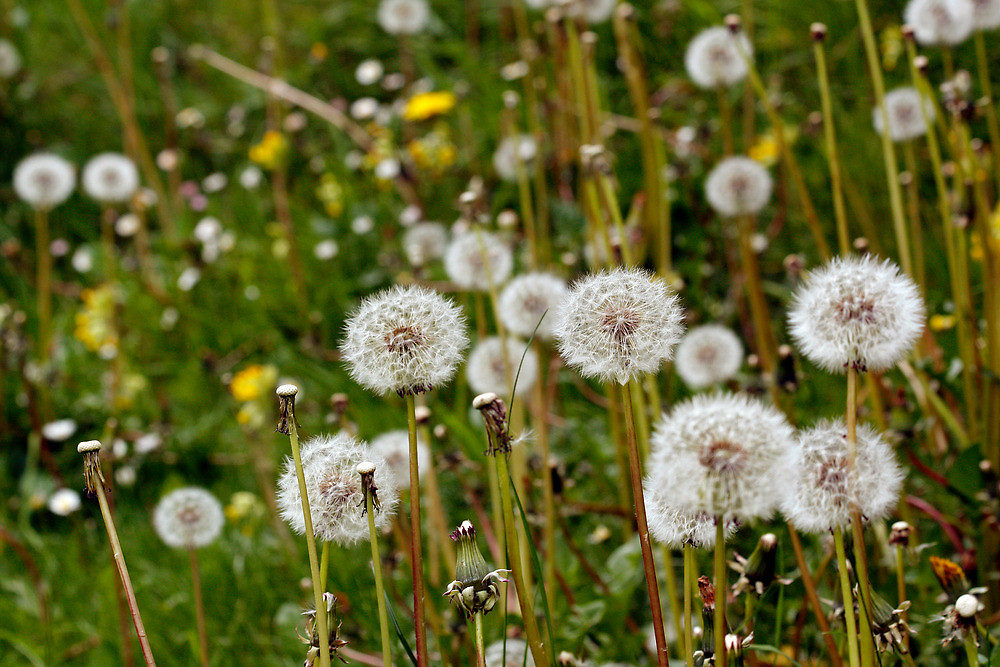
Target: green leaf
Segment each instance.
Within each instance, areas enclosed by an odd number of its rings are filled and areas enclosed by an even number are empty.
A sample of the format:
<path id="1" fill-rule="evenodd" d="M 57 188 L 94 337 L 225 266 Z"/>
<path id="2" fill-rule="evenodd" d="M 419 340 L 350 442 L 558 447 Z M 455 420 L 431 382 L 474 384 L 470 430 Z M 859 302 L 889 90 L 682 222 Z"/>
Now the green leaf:
<path id="1" fill-rule="evenodd" d="M 983 488 L 983 481 L 979 466 L 983 458 L 979 446 L 975 445 L 962 451 L 946 473 L 946 478 L 951 485 L 961 493 L 971 499 Z"/>

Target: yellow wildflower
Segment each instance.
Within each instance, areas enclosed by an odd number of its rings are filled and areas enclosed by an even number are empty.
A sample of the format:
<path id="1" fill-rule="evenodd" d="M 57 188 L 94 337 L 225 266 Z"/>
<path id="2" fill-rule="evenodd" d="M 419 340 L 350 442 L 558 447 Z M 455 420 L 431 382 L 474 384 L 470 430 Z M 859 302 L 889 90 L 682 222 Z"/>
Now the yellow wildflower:
<path id="1" fill-rule="evenodd" d="M 316 196 L 323 204 L 327 214 L 333 217 L 338 217 L 343 213 L 344 207 L 344 191 L 342 186 L 333 174 L 327 173 L 321 177 L 320 185 L 316 188 Z"/>
<path id="2" fill-rule="evenodd" d="M 450 138 L 446 128 L 439 127 L 423 137 L 410 141 L 406 147 L 416 166 L 439 175 L 454 163 L 457 156 L 457 148 Z"/>
<path id="3" fill-rule="evenodd" d="M 455 94 L 449 91 L 437 91 L 416 94 L 408 100 L 403 113 L 404 120 L 411 121 L 421 121 L 447 112 L 454 108 L 457 102 Z"/>
<path id="4" fill-rule="evenodd" d="M 942 331 L 950 329 L 954 327 L 956 323 L 956 319 L 954 315 L 948 314 L 949 315 L 935 314 L 930 318 L 929 323 L 931 330 L 936 331 Z"/>
<path id="5" fill-rule="evenodd" d="M 236 400 L 244 402 L 254 401 L 274 389 L 278 373 L 276 368 L 272 365 L 264 365 L 254 364 L 242 370 L 235 375 L 230 385 L 230 391 Z"/>
<path id="6" fill-rule="evenodd" d="M 288 151 L 288 143 L 284 136 L 279 132 L 272 130 L 268 130 L 264 135 L 259 143 L 251 147 L 249 151 L 249 158 L 254 162 L 266 169 L 272 170 L 278 167 L 283 161 Z"/>
<path id="7" fill-rule="evenodd" d="M 118 341 L 114 326 L 115 292 L 114 287 L 108 283 L 92 289 L 84 289 L 81 295 L 84 305 L 83 309 L 75 315 L 74 336 L 84 344 L 88 350 L 95 352 L 106 346 L 117 347 Z"/>
<path id="8" fill-rule="evenodd" d="M 772 133 L 759 136 L 756 141 L 750 148 L 747 155 L 752 159 L 766 166 L 773 166 L 777 161 L 779 157 L 779 151 L 777 139 Z"/>

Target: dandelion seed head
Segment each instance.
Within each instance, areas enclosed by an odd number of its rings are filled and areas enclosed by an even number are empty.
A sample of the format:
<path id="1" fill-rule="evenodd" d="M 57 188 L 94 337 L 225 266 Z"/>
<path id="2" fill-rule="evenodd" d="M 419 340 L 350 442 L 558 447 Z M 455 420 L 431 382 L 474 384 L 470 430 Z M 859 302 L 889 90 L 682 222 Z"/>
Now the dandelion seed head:
<path id="1" fill-rule="evenodd" d="M 499 144 L 493 156 L 493 165 L 497 174 L 502 180 L 510 182 L 517 181 L 519 165 L 529 165 L 535 158 L 538 151 L 537 141 L 530 135 L 518 135 L 511 137 L 505 137 Z"/>
<path id="2" fill-rule="evenodd" d="M 68 440 L 75 432 L 77 428 L 77 424 L 74 419 L 67 418 L 57 420 L 44 424 L 42 428 L 42 434 L 45 440 L 52 442 L 62 442 Z"/>
<path id="3" fill-rule="evenodd" d="M 912 27 L 915 40 L 921 44 L 929 46 L 955 46 L 966 40 L 973 30 L 975 10 L 972 0 L 910 0 L 904 11 L 904 22 Z"/>
<path id="4" fill-rule="evenodd" d="M 421 222 L 409 227 L 403 237 L 402 243 L 404 251 L 408 260 L 413 267 L 422 267 L 437 259 L 443 257 L 448 244 L 448 232 L 442 224 L 435 222 Z"/>
<path id="5" fill-rule="evenodd" d="M 481 230 L 474 230 L 455 236 L 445 252 L 444 261 L 445 269 L 450 279 L 461 289 L 471 291 L 488 291 L 491 286 L 498 287 L 506 281 L 513 268 L 513 255 L 509 247 L 497 236 L 489 232 Z"/>
<path id="6" fill-rule="evenodd" d="M 715 517 L 705 513 L 686 511 L 678 508 L 673 502 L 672 480 L 663 478 L 658 468 L 653 468 L 643 482 L 645 503 L 650 534 L 656 541 L 669 547 L 678 549 L 687 544 L 700 548 L 713 548 L 716 537 L 716 526 Z M 736 532 L 735 522 L 727 522 L 725 534 L 727 538 Z"/>
<path id="7" fill-rule="evenodd" d="M 902 87 L 886 93 L 884 100 L 889 121 L 889 134 L 891 139 L 896 142 L 906 141 L 926 134 L 927 125 L 924 119 L 925 113 L 928 121 L 933 121 L 935 116 L 934 105 L 930 100 L 923 97 L 914 87 Z M 882 113 L 876 106 L 873 110 L 873 121 L 876 131 L 881 134 L 883 130 Z M 922 101 L 924 105 L 924 112 L 920 107 Z"/>
<path id="8" fill-rule="evenodd" d="M 208 491 L 199 487 L 184 487 L 171 492 L 164 496 L 157 505 L 153 514 L 153 525 L 160 538 L 170 547 L 180 549 L 192 549 L 206 546 L 215 541 L 221 532 L 224 521 L 224 513 L 220 502 Z"/>
<path id="9" fill-rule="evenodd" d="M 369 445 L 374 455 L 385 460 L 388 467 L 388 472 L 394 479 L 394 485 L 398 488 L 406 488 L 409 483 L 409 433 L 405 430 L 393 430 L 381 434 L 373 439 Z M 432 463 L 430 448 L 424 439 L 418 435 L 417 446 L 418 469 L 425 472 Z M 421 480 L 426 479 L 421 474 Z"/>
<path id="10" fill-rule="evenodd" d="M 901 273 L 894 263 L 867 256 L 837 258 L 809 274 L 796 292 L 788 317 L 790 333 L 801 351 L 814 363 L 832 372 L 844 372 L 849 363 L 860 369 L 885 370 L 898 362 L 912 347 L 924 328 L 925 314 L 924 304 L 918 288 L 910 278 Z"/>
<path id="11" fill-rule="evenodd" d="M 733 156 L 722 160 L 709 174 L 705 183 L 705 192 L 708 202 L 717 213 L 726 217 L 757 214 L 770 200 L 773 184 L 772 178 L 766 168 L 758 162 L 747 157 Z"/>
<path id="12" fill-rule="evenodd" d="M 741 81 L 746 77 L 748 70 L 739 49 L 742 49 L 748 58 L 752 56 L 752 47 L 743 33 L 735 35 L 725 26 L 716 26 L 703 31 L 693 38 L 687 48 L 685 55 L 685 66 L 690 77 L 701 88 L 714 88 L 731 86 Z"/>
<path id="13" fill-rule="evenodd" d="M 80 509 L 81 505 L 81 499 L 79 493 L 71 489 L 65 488 L 61 488 L 54 492 L 49 498 L 47 502 L 48 509 L 53 513 L 59 516 L 67 516 Z"/>
<path id="14" fill-rule="evenodd" d="M 470 352 L 467 364 L 466 372 L 470 388 L 477 394 L 492 392 L 509 397 L 510 389 L 507 379 L 508 368 L 512 382 L 516 378 L 517 384 L 515 392 L 517 396 L 524 396 L 529 393 L 537 377 L 538 369 L 538 361 L 536 352 L 521 341 L 511 338 L 506 340 L 506 362 L 503 353 L 504 345 L 499 337 L 489 337 L 479 342 Z"/>
<path id="15" fill-rule="evenodd" d="M 1000 0 L 973 0 L 974 21 L 974 29 L 982 31 L 993 30 L 1000 26 Z"/>
<path id="16" fill-rule="evenodd" d="M 14 171 L 13 184 L 18 197 L 36 209 L 51 209 L 66 200 L 72 193 L 76 182 L 75 169 L 71 163 L 56 155 L 49 153 L 38 153 L 27 157 L 19 162 Z"/>
<path id="17" fill-rule="evenodd" d="M 740 339 L 728 328 L 718 325 L 709 324 L 693 328 L 687 332 L 677 348 L 675 365 L 678 373 L 687 385 L 694 389 L 701 389 L 733 378 L 739 370 L 743 360 L 744 350 Z"/>
<path id="18" fill-rule="evenodd" d="M 109 203 L 126 202 L 135 194 L 139 187 L 139 175 L 135 163 L 126 156 L 116 153 L 107 152 L 98 155 L 90 159 L 84 167 L 81 180 L 84 191 L 92 198 L 101 202 Z"/>
<path id="19" fill-rule="evenodd" d="M 377 16 L 378 23 L 386 32 L 392 35 L 414 35 L 420 33 L 426 28 L 430 15 L 428 3 L 424 0 L 381 0 L 378 7 Z"/>
<path id="20" fill-rule="evenodd" d="M 586 376 L 623 384 L 643 373 L 655 372 L 662 362 L 671 358 L 674 347 L 683 333 L 683 314 L 679 299 L 665 281 L 642 269 L 618 268 L 584 277 L 572 285 L 568 295 L 554 313 L 554 333 L 563 359 Z"/>
<path id="21" fill-rule="evenodd" d="M 568 289 L 564 280 L 556 276 L 545 273 L 530 273 L 513 278 L 499 296 L 499 313 L 504 326 L 513 333 L 524 338 L 535 337 L 542 340 L 551 340 L 553 336 L 553 327 L 556 310 L 567 297 Z"/>

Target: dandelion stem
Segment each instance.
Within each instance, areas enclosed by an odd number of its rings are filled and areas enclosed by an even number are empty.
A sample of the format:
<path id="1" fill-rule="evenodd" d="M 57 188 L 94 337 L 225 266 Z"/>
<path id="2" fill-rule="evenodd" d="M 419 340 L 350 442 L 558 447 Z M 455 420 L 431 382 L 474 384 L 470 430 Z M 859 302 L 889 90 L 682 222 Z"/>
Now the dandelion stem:
<path id="1" fill-rule="evenodd" d="M 195 548 L 189 548 L 190 562 L 192 573 L 193 589 L 196 617 L 197 628 L 199 640 L 200 656 L 202 667 L 208 667 L 209 661 L 208 645 L 202 589 L 200 574 L 196 552 Z"/>
<path id="2" fill-rule="evenodd" d="M 902 605 L 907 599 L 905 576 L 905 558 L 904 545 L 898 542 L 895 546 L 898 604 Z M 902 636 L 902 651 L 905 655 L 909 653 L 909 633 L 903 631 Z M 901 616 L 904 622 L 908 621 L 908 610 L 903 610 Z"/>
<path id="3" fill-rule="evenodd" d="M 621 392 L 625 415 L 626 434 L 635 513 L 649 599 L 651 608 L 653 627 L 657 653 L 657 664 L 661 667 L 668 667 L 669 660 L 653 555 L 649 536 L 642 483 L 642 475 L 636 431 L 635 416 L 631 395 L 632 387 L 637 385 L 633 380 L 625 385 L 621 385 Z"/>
<path id="4" fill-rule="evenodd" d="M 681 610 L 679 602 L 676 574 L 673 561 L 673 551 L 665 546 L 661 551 L 664 561 L 665 582 L 667 589 L 668 604 L 674 626 L 675 632 L 680 649 L 683 651 L 683 634 L 681 614 Z"/>
<path id="5" fill-rule="evenodd" d="M 683 543 L 682 548 L 684 567 L 684 590 L 683 594 L 684 616 L 684 645 L 685 659 L 687 667 L 694 667 L 694 660 L 693 656 L 694 650 L 692 620 L 692 594 L 696 585 L 695 580 L 695 566 L 694 547 L 688 543 Z"/>
<path id="6" fill-rule="evenodd" d="M 483 624 L 483 612 L 478 612 L 474 615 L 477 662 L 477 667 L 486 667 L 484 643 Z"/>
<path id="7" fill-rule="evenodd" d="M 36 280 L 38 323 L 38 354 L 43 365 L 47 365 L 51 351 L 51 318 L 52 308 L 51 279 L 51 268 L 52 262 L 50 248 L 50 236 L 48 218 L 48 210 L 44 208 L 37 208 L 34 215 L 36 236 Z M 44 387 L 45 383 L 40 383 L 39 387 Z"/>
<path id="8" fill-rule="evenodd" d="M 757 353 L 760 357 L 762 369 L 770 376 L 774 368 L 776 348 L 761 277 L 758 258 L 751 245 L 751 217 L 741 215 L 737 220 L 739 245 L 747 297 L 750 307 L 757 347 Z"/>
<path id="9" fill-rule="evenodd" d="M 539 360 L 537 375 L 534 388 L 536 413 L 534 422 L 537 439 L 542 460 L 541 469 L 543 492 L 543 503 L 545 511 L 545 522 L 543 530 L 546 557 L 543 578 L 543 584 L 550 595 L 556 590 L 556 546 L 555 537 L 556 515 L 552 474 L 550 466 L 550 449 L 548 439 L 548 400 L 544 370 L 549 356 L 539 341 L 535 339 L 534 343 Z"/>
<path id="10" fill-rule="evenodd" d="M 788 522 L 789 532 L 803 584 L 816 621 L 826 644 L 831 664 L 835 667 L 841 667 L 843 663 L 839 650 L 831 632 L 820 600 L 816 590 L 815 582 L 805 558 L 801 543 L 797 531 L 792 523 Z"/>
<path id="11" fill-rule="evenodd" d="M 409 441 L 410 502 L 411 514 L 411 554 L 416 643 L 418 667 L 429 665 L 424 620 L 424 592 L 421 538 L 420 498 L 417 434 L 415 410 L 415 400 L 413 394 L 406 394 L 406 401 Z"/>
<path id="12" fill-rule="evenodd" d="M 968 660 L 969 667 L 979 667 L 979 663 L 978 648 L 976 642 L 976 632 L 974 631 L 967 632 L 963 642 Z"/>
<path id="13" fill-rule="evenodd" d="M 725 526 L 722 515 L 716 517 L 716 539 L 714 549 L 714 567 L 715 589 L 714 626 L 715 664 L 724 667 L 728 664 L 727 659 L 725 642 L 726 630 L 725 609 L 728 589 L 727 585 L 725 551 Z"/>
<path id="14" fill-rule="evenodd" d="M 378 539 L 375 521 L 372 493 L 365 493 L 366 512 L 368 517 L 369 534 L 372 556 L 372 564 L 374 575 L 379 617 L 383 661 L 384 667 L 391 667 L 391 645 L 387 612 L 382 573 L 381 562 L 378 544 Z"/>
<path id="15" fill-rule="evenodd" d="M 978 71 L 982 95 L 985 100 L 985 111 L 990 139 L 990 144 L 993 154 L 994 167 L 993 171 L 997 179 L 997 193 L 1000 193 L 1000 128 L 997 117 L 995 100 L 993 96 L 990 78 L 990 67 L 986 50 L 983 30 L 975 30 L 974 35 L 974 42 L 976 51 Z"/>
<path id="16" fill-rule="evenodd" d="M 847 628 L 848 655 L 851 667 L 860 667 L 860 662 L 858 646 L 857 627 L 854 612 L 854 603 L 843 539 L 842 527 L 838 526 L 833 529 L 834 539 L 842 597 L 844 604 L 845 624 Z"/>
<path id="17" fill-rule="evenodd" d="M 906 141 L 903 146 L 904 164 L 909 175 L 907 186 L 907 210 L 909 221 L 909 233 L 911 234 L 913 259 L 914 279 L 921 288 L 926 291 L 925 264 L 922 228 L 920 218 L 920 201 L 918 183 L 918 168 L 913 141 Z M 927 131 L 931 131 L 930 126 Z"/>
<path id="18" fill-rule="evenodd" d="M 330 553 L 330 542 L 325 540 L 324 539 L 320 559 L 320 581 L 322 589 L 325 592 L 327 588 L 329 565 Z"/>
<path id="19" fill-rule="evenodd" d="M 814 38 L 814 49 L 822 106 L 824 131 L 830 175 L 835 217 L 837 227 L 838 247 L 841 255 L 846 255 L 850 253 L 850 239 L 842 190 L 840 158 L 837 148 L 829 82 L 828 71 L 823 39 Z"/>

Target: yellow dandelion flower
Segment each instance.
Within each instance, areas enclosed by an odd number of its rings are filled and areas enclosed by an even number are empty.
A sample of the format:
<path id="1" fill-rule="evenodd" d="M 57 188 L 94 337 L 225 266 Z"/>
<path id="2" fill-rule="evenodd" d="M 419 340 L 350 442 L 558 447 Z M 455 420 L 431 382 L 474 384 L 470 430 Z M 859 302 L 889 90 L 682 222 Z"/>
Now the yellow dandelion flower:
<path id="1" fill-rule="evenodd" d="M 272 170 L 278 167 L 284 159 L 288 151 L 288 143 L 283 134 L 273 130 L 268 130 L 264 135 L 259 143 L 251 147 L 249 151 L 249 158 L 257 164 L 266 169 Z"/>
<path id="2" fill-rule="evenodd" d="M 254 364 L 242 370 L 235 375 L 230 385 L 230 391 L 235 399 L 242 402 L 254 401 L 273 389 L 277 380 L 277 370 L 274 366 Z"/>
<path id="3" fill-rule="evenodd" d="M 416 94 L 408 100 L 403 113 L 404 120 L 411 121 L 422 121 L 437 115 L 443 114 L 453 109 L 457 102 L 455 94 L 449 91 L 436 91 Z"/>
<path id="4" fill-rule="evenodd" d="M 766 166 L 773 166 L 777 161 L 779 157 L 779 150 L 777 140 L 773 134 L 769 133 L 764 135 L 759 136 L 756 141 L 749 149 L 748 154 L 750 158 Z"/>
<path id="5" fill-rule="evenodd" d="M 942 331 L 951 329 L 955 326 L 956 322 L 955 316 L 950 314 L 946 315 L 940 314 L 934 314 L 929 320 L 929 326 L 932 331 Z"/>
<path id="6" fill-rule="evenodd" d="M 74 336 L 86 346 L 88 350 L 95 352 L 108 345 L 117 347 L 118 342 L 114 327 L 115 293 L 113 285 L 104 285 L 91 289 L 82 290 L 83 309 L 74 316 Z"/>

